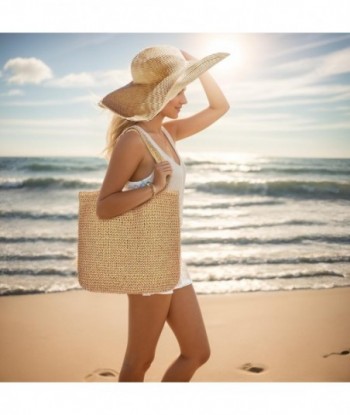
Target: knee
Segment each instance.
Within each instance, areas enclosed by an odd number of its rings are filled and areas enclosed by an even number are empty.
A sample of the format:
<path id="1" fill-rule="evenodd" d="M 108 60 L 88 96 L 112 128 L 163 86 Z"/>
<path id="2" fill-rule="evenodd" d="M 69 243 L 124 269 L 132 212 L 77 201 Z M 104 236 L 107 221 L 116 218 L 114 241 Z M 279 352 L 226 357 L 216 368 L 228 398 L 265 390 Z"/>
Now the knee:
<path id="1" fill-rule="evenodd" d="M 132 372 L 136 372 L 145 373 L 150 367 L 154 359 L 154 355 L 150 356 L 143 356 L 139 355 L 139 356 L 135 355 L 137 356 L 126 356 L 123 363 L 123 368 L 127 370 Z"/>
<path id="2" fill-rule="evenodd" d="M 209 359 L 211 353 L 209 345 L 206 346 L 202 345 L 202 346 L 191 353 L 183 354 L 181 355 L 185 358 L 191 360 L 196 367 L 199 367 L 206 363 Z"/>
<path id="3" fill-rule="evenodd" d="M 209 359 L 211 354 L 210 348 L 209 345 L 206 347 L 202 348 L 200 352 L 198 354 L 198 363 L 201 365 L 205 364 Z"/>

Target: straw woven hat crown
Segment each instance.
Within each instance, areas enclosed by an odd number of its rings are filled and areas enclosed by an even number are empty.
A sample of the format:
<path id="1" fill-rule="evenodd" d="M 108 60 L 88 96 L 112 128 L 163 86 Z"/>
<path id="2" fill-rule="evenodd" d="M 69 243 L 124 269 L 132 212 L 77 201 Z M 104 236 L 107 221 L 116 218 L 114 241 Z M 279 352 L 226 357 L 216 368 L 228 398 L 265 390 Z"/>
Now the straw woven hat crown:
<path id="1" fill-rule="evenodd" d="M 187 61 L 184 57 L 179 49 L 171 46 L 155 46 L 144 49 L 136 55 L 132 61 L 131 66 L 132 82 L 106 95 L 99 103 L 99 105 L 109 109 L 123 118 L 128 120 L 139 121 L 149 121 L 163 109 L 167 103 L 189 84 L 214 65 L 229 55 L 228 53 L 218 53 L 212 54 L 202 59 L 194 61 Z"/>

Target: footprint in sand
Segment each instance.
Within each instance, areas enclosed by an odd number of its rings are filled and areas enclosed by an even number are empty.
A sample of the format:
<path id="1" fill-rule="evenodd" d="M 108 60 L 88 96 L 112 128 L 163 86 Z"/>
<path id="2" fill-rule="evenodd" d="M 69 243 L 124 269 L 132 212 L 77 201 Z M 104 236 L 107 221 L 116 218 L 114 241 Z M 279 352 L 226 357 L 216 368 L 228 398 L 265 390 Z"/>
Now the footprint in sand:
<path id="1" fill-rule="evenodd" d="M 340 352 L 333 352 L 323 356 L 325 358 L 326 358 L 332 355 L 349 355 L 350 353 L 350 349 L 346 349 L 348 350 L 344 350 Z"/>
<path id="2" fill-rule="evenodd" d="M 90 382 L 117 382 L 119 373 L 116 371 L 112 369 L 96 369 L 96 370 L 86 376 L 85 377 L 85 381 Z"/>
<path id="3" fill-rule="evenodd" d="M 262 372 L 266 370 L 266 368 L 262 365 L 258 364 L 246 363 L 244 365 L 239 368 L 242 370 L 247 371 L 252 373 L 256 373 L 257 374 Z"/>

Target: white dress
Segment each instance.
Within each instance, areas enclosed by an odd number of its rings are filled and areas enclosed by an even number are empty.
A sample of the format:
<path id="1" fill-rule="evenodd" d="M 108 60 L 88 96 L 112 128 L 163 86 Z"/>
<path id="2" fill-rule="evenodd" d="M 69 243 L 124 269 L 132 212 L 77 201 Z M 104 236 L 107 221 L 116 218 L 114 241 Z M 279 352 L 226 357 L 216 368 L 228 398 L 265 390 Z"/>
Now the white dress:
<path id="1" fill-rule="evenodd" d="M 172 173 L 166 189 L 179 191 L 180 209 L 180 223 L 182 223 L 182 216 L 183 200 L 185 181 L 186 171 L 184 163 L 177 153 L 173 139 L 166 129 L 162 126 L 162 130 L 180 160 L 180 165 L 160 147 L 144 129 L 142 130 L 149 140 L 160 153 L 165 160 L 170 162 L 172 169 Z M 177 289 L 193 283 L 189 275 L 185 262 L 181 258 L 181 268 L 180 277 L 178 282 L 174 289 Z M 139 181 L 130 181 L 126 183 L 124 190 L 130 190 L 146 186 L 149 183 L 153 183 L 154 173 L 153 171 L 149 176 Z M 147 296 L 155 294 L 173 294 L 173 290 L 149 294 L 141 294 Z M 137 128 L 141 128 L 139 125 Z"/>

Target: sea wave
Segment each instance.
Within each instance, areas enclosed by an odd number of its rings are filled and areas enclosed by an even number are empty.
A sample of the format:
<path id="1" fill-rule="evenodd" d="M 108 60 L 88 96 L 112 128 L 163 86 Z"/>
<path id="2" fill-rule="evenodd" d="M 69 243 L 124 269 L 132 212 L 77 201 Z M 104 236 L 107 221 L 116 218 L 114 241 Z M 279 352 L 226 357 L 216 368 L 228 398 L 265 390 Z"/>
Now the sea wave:
<path id="1" fill-rule="evenodd" d="M 184 157 L 185 164 L 190 167 L 201 166 L 207 170 L 213 170 L 236 173 L 258 174 L 289 175 L 307 175 L 330 176 L 348 176 L 350 173 L 350 163 L 348 159 L 336 159 L 332 160 L 328 159 L 292 159 L 284 158 L 282 163 L 280 159 L 271 158 L 265 159 L 258 158 L 254 159 L 238 161 L 234 159 L 230 160 L 226 156 L 222 160 L 218 159 L 214 160 L 210 159 L 197 159 L 194 157 Z"/>
<path id="2" fill-rule="evenodd" d="M 18 243 L 26 243 L 31 242 L 29 243 L 42 242 L 58 242 L 73 243 L 77 242 L 77 238 L 75 237 L 61 237 L 39 236 L 31 236 L 33 237 L 28 236 L 10 237 L 0 236 L 0 243 L 5 243 L 9 244 Z"/>
<path id="3" fill-rule="evenodd" d="M 321 271 L 314 270 L 316 271 L 306 271 L 284 272 L 278 273 L 274 275 L 269 274 L 265 275 L 259 275 L 259 279 L 255 276 L 242 276 L 235 278 L 235 281 L 250 280 L 255 280 L 257 279 L 261 281 L 272 280 L 276 280 L 285 279 L 283 280 L 306 278 L 332 277 L 339 278 L 346 278 L 344 274 L 340 272 L 329 270 L 319 270 Z"/>
<path id="4" fill-rule="evenodd" d="M 312 242 L 317 242 L 335 244 L 350 244 L 350 235 L 321 235 L 316 234 L 312 235 L 304 235 L 276 238 L 241 237 L 205 237 L 205 238 L 183 235 L 180 242 L 185 245 L 200 245 L 213 244 L 232 245 L 275 244 L 300 244 Z M 76 243 L 77 241 L 77 237 L 69 237 L 43 236 L 39 235 L 37 236 L 24 236 L 12 237 L 0 236 L 0 243 L 5 243 L 9 244 L 18 243 L 26 243 L 45 242 L 49 243 L 53 242 Z"/>
<path id="5" fill-rule="evenodd" d="M 47 282 L 43 282 L 40 278 L 40 281 L 32 282 L 30 284 L 14 283 L 10 284 L 4 283 L 0 283 L 0 296 L 20 295 L 35 294 L 40 294 L 60 292 L 65 292 L 73 290 L 82 290 L 76 278 L 65 278 L 59 282 L 57 281 L 49 283 Z"/>
<path id="6" fill-rule="evenodd" d="M 1 211 L 0 209 L 0 218 L 7 219 L 20 219 L 43 220 L 41 219 L 50 220 L 76 220 L 78 217 L 77 213 L 62 213 L 46 212 L 24 211 L 13 211 L 9 210 Z"/>
<path id="7" fill-rule="evenodd" d="M 223 209 L 239 207 L 262 206 L 267 206 L 280 205 L 285 203 L 283 201 L 275 200 L 256 200 L 258 201 L 250 200 L 252 201 L 240 202 L 224 202 L 216 203 L 194 204 L 188 204 L 185 202 L 184 208 L 193 210 L 214 209 Z"/>
<path id="8" fill-rule="evenodd" d="M 350 168 L 325 168 L 303 167 L 278 167 L 262 166 L 258 164 L 256 165 L 231 165 L 217 166 L 218 170 L 225 172 L 254 174 L 273 175 L 277 176 L 286 175 L 295 176 L 293 175 L 334 176 L 350 176 Z"/>
<path id="9" fill-rule="evenodd" d="M 324 278 L 320 278 L 320 282 L 315 279 L 303 280 L 297 279 L 283 280 L 275 280 L 263 281 L 257 280 L 235 281 L 200 282 L 194 283 L 195 288 L 197 295 L 216 294 L 242 293 L 257 292 L 293 291 L 309 289 L 316 290 L 331 289 L 339 287 L 346 287 L 350 286 L 350 281 L 344 280 L 345 279 L 333 278 L 329 279 L 326 277 Z"/>
<path id="10" fill-rule="evenodd" d="M 49 276 L 68 277 L 72 277 L 77 275 L 76 270 L 68 269 L 46 268 L 41 269 L 25 268 L 16 269 L 12 268 L 0 268 L 0 276 Z"/>
<path id="11" fill-rule="evenodd" d="M 319 221 L 294 220 L 293 220 L 289 220 L 285 221 L 276 222 L 256 223 L 248 223 L 240 225 L 228 226 L 194 226 L 182 228 L 184 232 L 199 231 L 222 230 L 227 230 L 250 229 L 257 229 L 269 227 L 297 226 L 314 226 L 327 225 L 327 223 Z"/>
<path id="12" fill-rule="evenodd" d="M 184 162 L 186 166 L 202 166 L 206 165 L 211 166 L 218 166 L 222 164 L 223 164 L 217 161 L 203 160 L 198 160 L 184 157 Z M 225 164 L 227 163 L 223 163 Z"/>
<path id="13" fill-rule="evenodd" d="M 37 294 L 42 294 L 58 292 L 64 292 L 74 290 L 78 289 L 75 287 L 71 288 L 63 287 L 52 288 L 42 287 L 33 287 L 15 286 L 0 284 L 0 296 L 24 295 Z"/>
<path id="14" fill-rule="evenodd" d="M 341 199 L 350 200 L 350 182 L 328 181 L 285 181 L 278 180 L 274 181 L 222 181 L 202 183 L 199 184 L 193 183 L 188 187 L 207 193 L 225 194 L 234 195 L 258 195 L 279 197 L 294 198 L 319 199 Z"/>
<path id="15" fill-rule="evenodd" d="M 239 237 L 236 238 L 232 237 L 208 237 L 204 238 L 196 237 L 186 237 L 182 238 L 182 244 L 187 245 L 200 245 L 211 244 L 234 245 L 275 244 L 301 244 L 311 242 L 316 242 L 340 244 L 350 244 L 350 235 L 339 236 L 337 235 L 299 235 L 301 236 L 274 238 Z"/>
<path id="16" fill-rule="evenodd" d="M 3 179 L 0 183 L 0 190 L 25 189 L 44 189 L 48 190 L 53 189 L 91 189 L 98 188 L 101 184 L 101 182 L 96 180 L 85 180 L 75 179 L 77 180 L 69 179 L 48 177 L 40 178 L 16 179 Z"/>
<path id="17" fill-rule="evenodd" d="M 27 255 L 9 254 L 7 255 L 0 255 L 0 261 L 36 261 L 57 260 L 74 260 L 76 257 L 72 255 L 64 254 L 45 254 L 43 255 L 41 254 Z"/>
<path id="18" fill-rule="evenodd" d="M 107 164 L 105 160 L 101 158 L 34 158 L 28 157 L 23 158 L 11 157 L 7 157 L 3 158 L 0 158 L 0 171 L 12 171 L 31 172 L 35 173 L 40 172 L 76 173 L 83 172 L 90 172 L 104 170 Z"/>
<path id="19" fill-rule="evenodd" d="M 94 164 L 89 165 L 69 164 L 53 164 L 34 162 L 22 167 L 20 171 L 35 172 L 47 172 L 70 173 L 80 173 L 98 171 L 102 170 L 106 168 L 106 163 Z"/>
<path id="20" fill-rule="evenodd" d="M 226 277 L 210 274 L 205 278 L 197 279 L 193 276 L 193 284 L 197 294 L 210 294 L 263 291 L 286 291 L 302 289 L 319 289 L 350 286 L 350 279 L 345 277 L 341 273 L 321 270 L 309 271 L 304 271 L 272 273 L 263 273 L 258 276 L 254 276 L 250 274 L 236 276 Z M 82 289 L 76 276 L 58 277 L 54 275 L 50 276 L 44 275 L 32 276 L 26 280 L 24 276 L 19 275 L 17 279 L 15 276 L 3 277 L 0 280 L 0 296 L 33 294 L 63 292 Z"/>
<path id="21" fill-rule="evenodd" d="M 304 278 L 302 279 L 325 277 L 331 277 L 342 278 L 347 279 L 343 273 L 331 270 L 315 270 L 313 271 L 284 271 L 277 273 L 268 273 L 270 272 L 261 273 L 258 275 L 249 275 L 229 276 L 225 277 L 212 275 L 209 275 L 206 281 L 216 282 L 217 281 L 242 281 L 257 280 L 261 282 L 269 280 L 292 279 L 297 279 Z"/>
<path id="22" fill-rule="evenodd" d="M 240 257 L 232 258 L 228 257 L 224 258 L 209 258 L 186 260 L 186 265 L 197 267 L 206 267 L 230 265 L 266 265 L 303 264 L 325 264 L 348 263 L 350 262 L 350 256 L 344 255 L 340 255 L 338 256 L 313 256 L 274 258 L 250 257 Z"/>
<path id="23" fill-rule="evenodd" d="M 271 167 L 263 167 L 258 169 L 258 173 L 269 173 L 278 175 L 282 173 L 292 175 L 315 175 L 346 176 L 350 176 L 350 168 L 344 168 L 346 169 L 341 168 L 337 169 L 338 168 L 317 168 L 309 167 L 311 168 L 303 167 L 290 167 L 292 168 L 280 167 L 273 168 Z"/>

